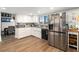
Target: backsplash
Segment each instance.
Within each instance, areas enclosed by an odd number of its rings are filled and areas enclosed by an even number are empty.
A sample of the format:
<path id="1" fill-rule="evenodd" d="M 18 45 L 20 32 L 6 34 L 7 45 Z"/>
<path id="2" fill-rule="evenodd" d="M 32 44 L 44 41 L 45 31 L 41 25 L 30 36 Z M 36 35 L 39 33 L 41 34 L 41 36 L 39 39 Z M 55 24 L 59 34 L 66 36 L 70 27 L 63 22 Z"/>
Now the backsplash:
<path id="1" fill-rule="evenodd" d="M 16 26 L 16 28 L 20 28 L 29 27 L 40 27 L 40 25 L 36 23 L 17 23 Z"/>

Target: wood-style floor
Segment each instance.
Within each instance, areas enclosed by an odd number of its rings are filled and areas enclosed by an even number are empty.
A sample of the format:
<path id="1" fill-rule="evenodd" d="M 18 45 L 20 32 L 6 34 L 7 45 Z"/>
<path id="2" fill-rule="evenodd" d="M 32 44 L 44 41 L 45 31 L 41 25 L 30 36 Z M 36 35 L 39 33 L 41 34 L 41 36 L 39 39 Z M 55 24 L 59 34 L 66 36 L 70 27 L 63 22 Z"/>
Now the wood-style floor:
<path id="1" fill-rule="evenodd" d="M 58 49 L 53 47 L 49 46 L 47 41 L 46 40 L 37 38 L 33 36 L 31 36 L 21 39 L 16 39 L 12 38 L 7 40 L 5 40 L 2 42 L 0 42 L 0 52 L 60 52 L 62 51 Z"/>

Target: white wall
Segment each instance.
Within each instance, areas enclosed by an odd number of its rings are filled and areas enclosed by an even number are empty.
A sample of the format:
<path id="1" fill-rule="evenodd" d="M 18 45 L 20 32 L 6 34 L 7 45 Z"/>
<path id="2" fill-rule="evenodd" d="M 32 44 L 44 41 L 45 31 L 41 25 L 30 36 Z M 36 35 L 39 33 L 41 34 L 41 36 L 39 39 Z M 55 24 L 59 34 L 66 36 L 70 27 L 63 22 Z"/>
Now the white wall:
<path id="1" fill-rule="evenodd" d="M 79 23 L 76 19 L 77 16 L 79 16 L 79 9 L 74 9 L 72 10 L 66 11 L 67 14 L 66 15 L 67 17 L 66 18 L 70 28 L 71 25 L 77 25 L 75 26 L 79 28 Z"/>
<path id="2" fill-rule="evenodd" d="M 8 26 L 15 26 L 15 21 L 11 21 L 13 22 L 2 22 L 2 31 L 4 31 L 4 28 L 8 28 Z"/>

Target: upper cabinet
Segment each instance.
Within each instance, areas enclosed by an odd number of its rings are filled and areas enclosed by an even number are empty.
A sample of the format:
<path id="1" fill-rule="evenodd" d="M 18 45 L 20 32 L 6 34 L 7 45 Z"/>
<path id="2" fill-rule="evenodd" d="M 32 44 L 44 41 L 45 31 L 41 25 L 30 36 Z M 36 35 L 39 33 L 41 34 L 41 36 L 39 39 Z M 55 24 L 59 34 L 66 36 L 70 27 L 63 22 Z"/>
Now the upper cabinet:
<path id="1" fill-rule="evenodd" d="M 2 12 L 1 13 L 1 22 L 10 22 L 14 20 L 15 20 L 15 14 L 8 13 Z"/>
<path id="2" fill-rule="evenodd" d="M 23 23 L 28 22 L 26 21 L 30 20 L 30 17 L 29 17 L 25 15 L 16 15 L 16 22 Z"/>
<path id="3" fill-rule="evenodd" d="M 39 16 L 33 16 L 32 18 L 32 22 L 39 23 Z"/>
<path id="4" fill-rule="evenodd" d="M 11 17 L 12 15 L 13 14 L 7 13 L 3 13 L 2 11 L 1 16 L 2 17 Z"/>
<path id="5" fill-rule="evenodd" d="M 23 23 L 38 23 L 39 21 L 39 20 L 38 16 L 33 16 L 21 15 L 16 15 L 16 22 Z"/>

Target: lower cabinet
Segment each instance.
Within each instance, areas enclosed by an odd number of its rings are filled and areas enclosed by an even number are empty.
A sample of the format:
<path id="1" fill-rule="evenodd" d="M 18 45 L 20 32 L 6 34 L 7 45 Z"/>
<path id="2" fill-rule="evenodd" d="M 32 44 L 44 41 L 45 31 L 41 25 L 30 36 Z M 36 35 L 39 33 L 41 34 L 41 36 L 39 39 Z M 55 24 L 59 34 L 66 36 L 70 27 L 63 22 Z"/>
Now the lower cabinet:
<path id="1" fill-rule="evenodd" d="M 26 35 L 25 31 L 26 33 L 25 28 L 18 28 L 16 29 L 15 30 L 15 37 L 19 39 L 25 37 Z"/>
<path id="2" fill-rule="evenodd" d="M 16 29 L 15 30 L 15 38 L 19 38 L 18 39 L 28 36 L 32 35 L 37 37 L 40 38 L 41 38 L 41 28 L 18 28 Z"/>
<path id="3" fill-rule="evenodd" d="M 26 28 L 25 36 L 27 36 L 31 35 L 31 29 L 30 28 Z"/>
<path id="4" fill-rule="evenodd" d="M 39 38 L 41 38 L 41 33 L 37 31 L 36 31 L 34 35 L 35 36 Z"/>
<path id="5" fill-rule="evenodd" d="M 32 31 L 32 35 L 36 37 L 41 38 L 41 29 L 37 28 L 32 28 L 31 33 Z"/>

